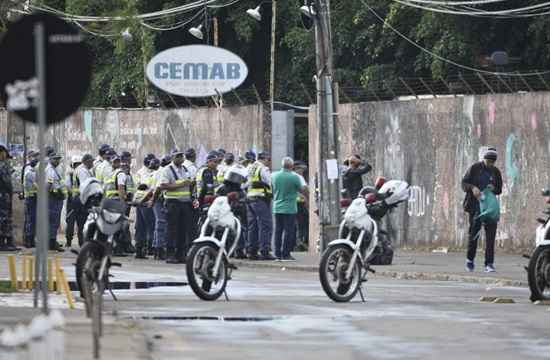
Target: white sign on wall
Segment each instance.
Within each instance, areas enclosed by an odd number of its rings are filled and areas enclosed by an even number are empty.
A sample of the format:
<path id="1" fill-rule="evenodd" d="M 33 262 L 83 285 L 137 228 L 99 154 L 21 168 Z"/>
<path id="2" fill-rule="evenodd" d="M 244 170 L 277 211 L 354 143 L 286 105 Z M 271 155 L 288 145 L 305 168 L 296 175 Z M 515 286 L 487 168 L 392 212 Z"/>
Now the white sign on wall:
<path id="1" fill-rule="evenodd" d="M 237 88 L 246 80 L 248 73 L 247 65 L 239 56 L 223 48 L 204 45 L 191 45 L 172 48 L 161 52 L 152 58 L 147 67 L 147 76 L 152 83 L 159 88 L 171 94 L 189 97 L 207 97 L 225 93 Z"/>

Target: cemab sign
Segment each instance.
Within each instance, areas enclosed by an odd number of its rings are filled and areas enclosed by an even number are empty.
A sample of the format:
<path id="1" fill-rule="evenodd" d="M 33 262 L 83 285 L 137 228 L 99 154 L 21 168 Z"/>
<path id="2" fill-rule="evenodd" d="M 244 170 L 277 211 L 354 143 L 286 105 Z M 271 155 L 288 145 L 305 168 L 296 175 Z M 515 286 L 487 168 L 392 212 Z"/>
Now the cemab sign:
<path id="1" fill-rule="evenodd" d="M 147 66 L 147 76 L 152 83 L 159 88 L 171 94 L 189 97 L 206 97 L 228 92 L 240 86 L 248 76 L 248 69 L 244 61 L 237 55 L 223 48 L 203 45 L 190 45 L 168 49 L 154 56 Z"/>

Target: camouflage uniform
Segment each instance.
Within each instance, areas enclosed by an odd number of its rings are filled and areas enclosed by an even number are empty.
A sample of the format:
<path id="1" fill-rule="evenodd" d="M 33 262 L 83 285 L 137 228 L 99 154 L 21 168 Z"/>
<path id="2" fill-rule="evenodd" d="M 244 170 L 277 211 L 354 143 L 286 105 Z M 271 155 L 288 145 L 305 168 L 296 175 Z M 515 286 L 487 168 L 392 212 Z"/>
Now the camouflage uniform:
<path id="1" fill-rule="evenodd" d="M 0 161 L 0 247 L 13 246 L 12 212 L 12 200 L 13 188 L 11 176 L 11 170 L 8 161 Z"/>

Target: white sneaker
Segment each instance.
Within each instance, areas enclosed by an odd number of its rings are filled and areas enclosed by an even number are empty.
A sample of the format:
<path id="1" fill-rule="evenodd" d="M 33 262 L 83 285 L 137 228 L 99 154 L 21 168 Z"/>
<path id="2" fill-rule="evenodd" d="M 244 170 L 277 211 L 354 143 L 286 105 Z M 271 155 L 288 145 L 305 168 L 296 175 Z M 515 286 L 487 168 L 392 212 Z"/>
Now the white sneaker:
<path id="1" fill-rule="evenodd" d="M 496 272 L 496 271 L 493 265 L 491 264 L 485 266 L 485 272 L 488 273 L 492 273 Z"/>

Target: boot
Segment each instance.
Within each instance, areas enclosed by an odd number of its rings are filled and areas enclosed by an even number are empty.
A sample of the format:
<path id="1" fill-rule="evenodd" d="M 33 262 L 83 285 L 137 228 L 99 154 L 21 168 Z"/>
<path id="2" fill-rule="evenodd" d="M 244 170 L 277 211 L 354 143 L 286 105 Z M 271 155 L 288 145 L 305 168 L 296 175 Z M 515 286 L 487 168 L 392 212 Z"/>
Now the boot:
<path id="1" fill-rule="evenodd" d="M 166 263 L 169 264 L 177 264 L 178 262 L 177 257 L 176 259 L 174 248 L 167 248 L 167 256 Z"/>
<path id="2" fill-rule="evenodd" d="M 135 258 L 138 259 L 147 259 L 147 257 L 143 248 L 137 248 L 136 251 Z"/>
<path id="3" fill-rule="evenodd" d="M 164 248 L 158 248 L 157 251 L 158 256 L 158 260 L 162 261 L 166 260 L 166 252 Z"/>
<path id="4" fill-rule="evenodd" d="M 56 239 L 50 239 L 49 246 L 49 250 L 52 251 L 63 252 L 65 251 L 62 246 L 58 243 L 57 243 Z"/>

